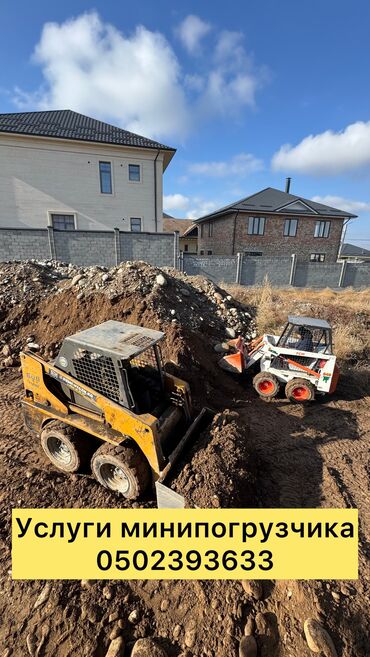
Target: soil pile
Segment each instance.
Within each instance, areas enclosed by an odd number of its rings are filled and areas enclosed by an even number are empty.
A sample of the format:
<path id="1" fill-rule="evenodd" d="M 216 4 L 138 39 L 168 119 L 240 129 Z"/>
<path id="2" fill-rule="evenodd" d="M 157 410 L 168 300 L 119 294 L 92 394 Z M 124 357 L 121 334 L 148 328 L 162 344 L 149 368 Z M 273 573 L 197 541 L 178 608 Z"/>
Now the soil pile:
<path id="1" fill-rule="evenodd" d="M 6 263 L 0 267 L 0 316 L 2 335 L 0 341 L 3 367 L 19 364 L 19 352 L 28 345 L 47 359 L 55 358 L 64 337 L 109 319 L 113 319 L 164 331 L 163 356 L 168 368 L 193 383 L 202 403 L 208 397 L 218 398 L 222 392 L 216 383 L 218 376 L 217 355 L 212 348 L 227 336 L 243 335 L 248 339 L 256 335 L 253 309 L 241 304 L 215 284 L 201 277 L 190 277 L 174 270 L 162 270 L 142 262 L 128 262 L 110 270 L 98 266 L 84 268 L 52 262 L 28 262 L 24 263 Z M 216 385 L 205 382 L 203 376 Z"/>
<path id="2" fill-rule="evenodd" d="M 184 496 L 189 506 L 204 508 L 221 507 L 248 508 L 255 507 L 255 479 L 254 474 L 257 467 L 250 453 L 248 437 L 248 429 L 245 424 L 241 423 L 237 412 L 226 411 L 216 415 L 210 427 L 202 433 L 186 456 L 186 463 L 174 478 L 171 486 Z"/>

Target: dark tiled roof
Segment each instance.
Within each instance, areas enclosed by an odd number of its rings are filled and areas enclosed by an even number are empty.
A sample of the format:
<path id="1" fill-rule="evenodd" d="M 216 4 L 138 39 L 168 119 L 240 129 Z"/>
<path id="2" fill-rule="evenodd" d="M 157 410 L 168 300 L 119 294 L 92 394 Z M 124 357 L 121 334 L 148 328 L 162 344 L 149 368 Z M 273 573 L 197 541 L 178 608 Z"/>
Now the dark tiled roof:
<path id="1" fill-rule="evenodd" d="M 147 138 L 109 124 L 97 120 L 70 110 L 57 110 L 51 111 L 0 114 L 0 132 L 67 139 L 144 148 L 159 149 L 170 151 L 175 151 L 175 149 Z"/>
<path id="2" fill-rule="evenodd" d="M 353 256 L 357 257 L 359 256 L 370 257 L 370 250 L 365 249 L 365 248 L 354 245 L 348 243 L 344 243 L 346 244 L 343 244 L 340 252 L 340 256 Z"/>
<path id="3" fill-rule="evenodd" d="M 282 191 L 274 188 L 269 187 L 263 190 L 220 209 L 196 220 L 201 221 L 227 213 L 229 211 L 236 211 L 255 212 L 267 214 L 280 211 L 284 213 L 292 212 L 296 215 L 302 215 L 315 216 L 320 215 L 324 216 L 347 217 L 356 217 L 356 215 L 297 196 Z M 295 208 L 283 207 L 295 202 L 301 202 L 299 209 Z"/>

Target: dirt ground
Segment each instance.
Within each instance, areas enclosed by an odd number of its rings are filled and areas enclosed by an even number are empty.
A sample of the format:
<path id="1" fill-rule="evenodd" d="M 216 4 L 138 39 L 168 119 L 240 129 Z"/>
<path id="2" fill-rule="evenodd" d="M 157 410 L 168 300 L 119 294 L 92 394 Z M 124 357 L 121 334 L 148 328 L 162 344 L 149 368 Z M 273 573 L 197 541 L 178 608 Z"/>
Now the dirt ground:
<path id="1" fill-rule="evenodd" d="M 184 469 L 174 473 L 173 483 L 200 506 L 279 507 L 358 507 L 360 516 L 359 581 L 265 581 L 261 599 L 255 600 L 238 581 L 218 582 L 113 581 L 109 582 L 18 582 L 11 579 L 10 518 L 12 507 L 113 507 L 130 505 L 103 488 L 90 476 L 65 476 L 48 463 L 36 438 L 25 430 L 20 413 L 21 377 L 17 366 L 2 368 L 0 372 L 0 525 L 1 531 L 0 657 L 105 657 L 111 640 L 118 633 L 124 637 L 125 655 L 129 656 L 137 637 L 154 637 L 169 657 L 236 657 L 247 620 L 253 619 L 259 657 L 308 657 L 312 654 L 304 637 L 303 624 L 307 618 L 317 618 L 332 636 L 338 657 L 368 657 L 370 653 L 369 587 L 370 531 L 369 503 L 370 379 L 367 364 L 346 366 L 335 395 L 309 405 L 292 405 L 281 396 L 268 404 L 256 397 L 250 382 L 235 380 L 216 366 L 218 355 L 213 350 L 209 334 L 202 337 L 198 328 L 168 324 L 164 318 L 162 325 L 169 330 L 164 352 L 169 366 L 193 384 L 195 402 L 199 407 L 205 403 L 219 412 L 210 431 L 203 434 L 195 444 L 183 465 Z M 101 319 L 122 317 L 123 321 L 155 322 L 148 309 L 140 313 L 136 303 L 130 309 L 125 301 L 101 301 Z M 20 329 L 24 338 L 30 334 L 41 343 L 40 327 L 52 311 L 50 295 L 40 301 L 32 316 Z M 62 321 L 59 315 L 49 326 L 48 344 L 57 343 L 71 328 L 68 318 Z M 87 302 L 80 310 L 80 322 L 89 322 Z M 210 327 L 213 343 L 219 338 L 221 327 Z M 154 498 L 150 495 L 139 505 L 155 507 Z M 35 609 L 34 605 L 42 590 L 46 601 Z M 94 300 L 94 320 L 99 300 Z"/>

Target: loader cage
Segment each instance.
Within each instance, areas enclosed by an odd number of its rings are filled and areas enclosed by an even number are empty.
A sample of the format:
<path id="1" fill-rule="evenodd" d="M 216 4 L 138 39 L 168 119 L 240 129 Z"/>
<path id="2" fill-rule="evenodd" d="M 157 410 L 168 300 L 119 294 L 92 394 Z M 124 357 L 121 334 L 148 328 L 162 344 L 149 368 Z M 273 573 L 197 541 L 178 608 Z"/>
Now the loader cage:
<path id="1" fill-rule="evenodd" d="M 286 325 L 276 345 L 281 348 L 294 349 L 330 355 L 332 354 L 332 334 L 330 325 L 324 320 L 319 320 L 314 318 L 296 317 L 298 318 L 289 317 Z"/>
<path id="2" fill-rule="evenodd" d="M 165 336 L 161 332 L 120 323 L 111 320 L 91 329 L 87 329 L 65 339 L 55 363 L 56 366 L 65 371 L 85 385 L 124 407 L 138 414 L 152 412 L 163 398 L 164 384 L 162 361 L 160 347 L 158 343 Z M 65 388 L 64 392 L 75 402 L 85 406 L 93 406 L 77 393 Z"/>

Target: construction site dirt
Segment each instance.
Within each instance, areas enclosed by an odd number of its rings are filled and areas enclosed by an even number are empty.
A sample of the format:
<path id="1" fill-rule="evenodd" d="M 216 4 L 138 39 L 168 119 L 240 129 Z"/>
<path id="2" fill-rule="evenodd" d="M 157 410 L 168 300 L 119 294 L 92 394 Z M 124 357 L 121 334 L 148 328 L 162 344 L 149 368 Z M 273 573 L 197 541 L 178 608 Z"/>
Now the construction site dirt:
<path id="1" fill-rule="evenodd" d="M 369 592 L 370 518 L 368 513 L 369 483 L 370 376 L 367 362 L 346 367 L 335 394 L 306 405 L 289 403 L 282 395 L 267 403 L 256 396 L 250 381 L 235 379 L 217 367 L 219 356 L 213 347 L 227 338 L 241 333 L 249 339 L 257 335 L 254 306 L 240 304 L 233 296 L 204 278 L 191 278 L 172 270 L 161 271 L 144 263 L 128 263 L 110 270 L 31 262 L 0 264 L 0 321 L 2 325 L 0 387 L 1 437 L 0 481 L 1 571 L 0 624 L 1 657 L 105 657 L 111 644 L 121 635 L 121 654 L 129 657 L 138 638 L 151 638 L 135 654 L 157 657 L 249 657 L 253 652 L 242 652 L 241 639 L 245 633 L 254 636 L 260 657 L 308 657 L 312 654 L 302 629 L 306 619 L 315 618 L 328 631 L 336 650 L 326 649 L 325 657 L 368 657 L 370 650 Z M 48 463 L 36 436 L 25 429 L 19 404 L 23 388 L 19 365 L 19 353 L 28 343 L 46 359 L 54 359 L 65 336 L 110 318 L 165 331 L 163 354 L 166 369 L 190 383 L 196 407 L 209 406 L 217 412 L 211 426 L 197 439 L 172 472 L 171 486 L 185 496 L 190 505 L 205 507 L 275 508 L 354 507 L 359 508 L 359 579 L 355 581 L 265 581 L 257 588 L 238 581 L 13 581 L 11 574 L 10 527 L 12 507 L 155 507 L 155 497 L 149 492 L 143 500 L 132 503 L 101 487 L 91 476 L 65 475 Z"/>

